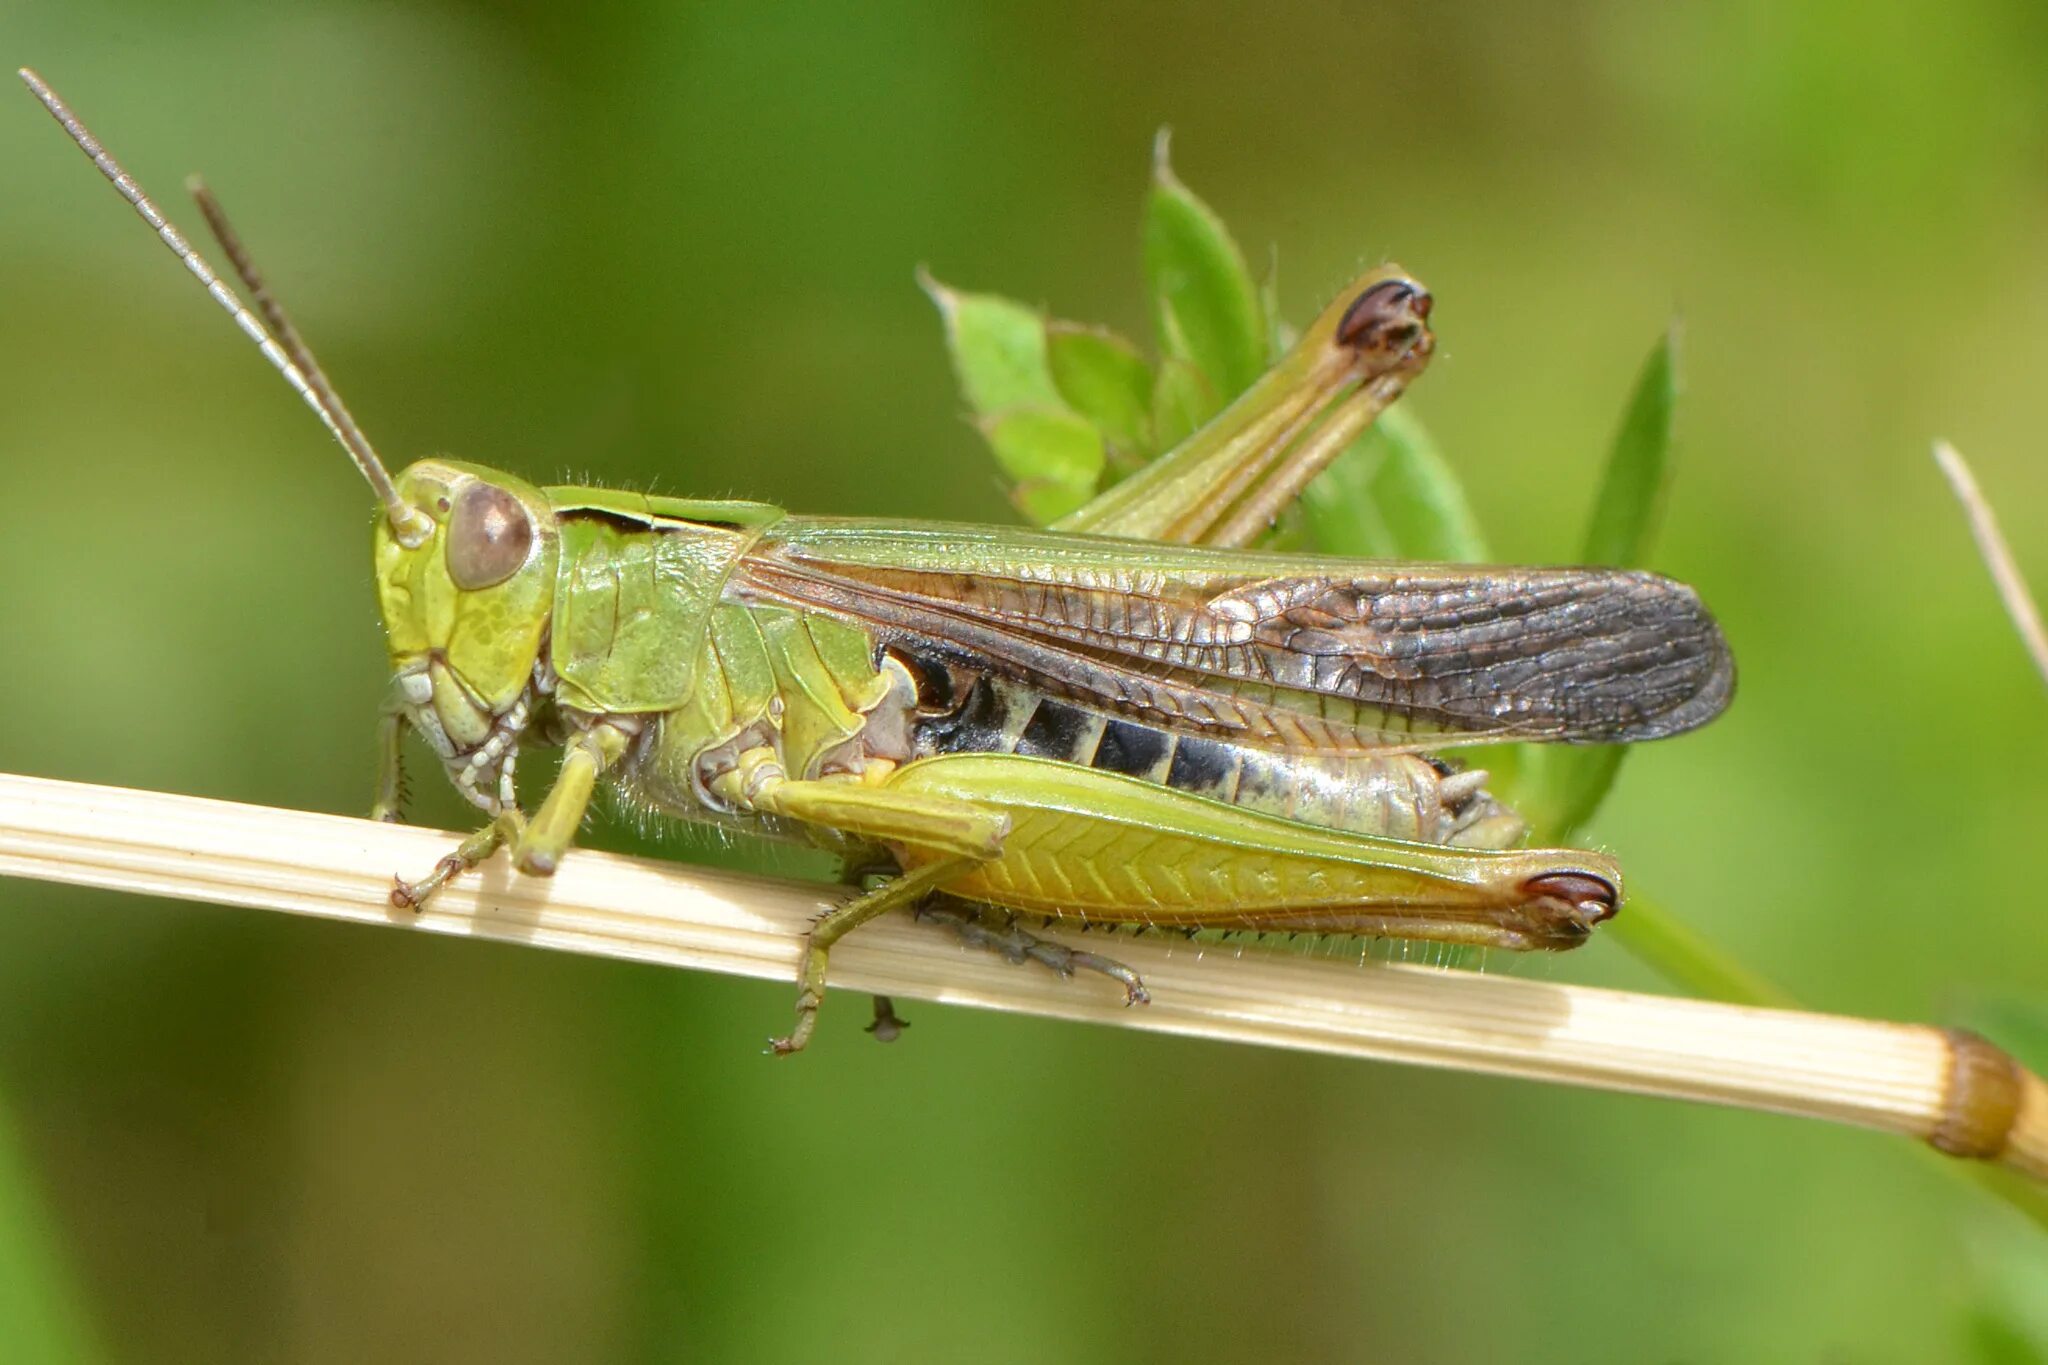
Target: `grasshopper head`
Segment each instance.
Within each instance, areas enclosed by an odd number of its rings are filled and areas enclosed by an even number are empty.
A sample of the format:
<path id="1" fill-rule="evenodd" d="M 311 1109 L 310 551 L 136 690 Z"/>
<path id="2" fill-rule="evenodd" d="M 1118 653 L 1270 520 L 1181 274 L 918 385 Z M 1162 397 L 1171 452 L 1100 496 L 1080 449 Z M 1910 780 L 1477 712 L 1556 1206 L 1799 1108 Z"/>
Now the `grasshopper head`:
<path id="1" fill-rule="evenodd" d="M 451 749 L 460 753 L 484 742 L 493 724 L 525 696 L 549 624 L 558 555 L 558 530 L 547 499 L 531 485 L 495 470 L 434 458 L 410 465 L 395 482 L 402 499 L 432 522 L 429 533 L 409 547 L 390 518 L 379 518 L 374 539 L 376 586 L 394 671 L 419 703 L 416 718 L 424 722 L 430 710 Z"/>

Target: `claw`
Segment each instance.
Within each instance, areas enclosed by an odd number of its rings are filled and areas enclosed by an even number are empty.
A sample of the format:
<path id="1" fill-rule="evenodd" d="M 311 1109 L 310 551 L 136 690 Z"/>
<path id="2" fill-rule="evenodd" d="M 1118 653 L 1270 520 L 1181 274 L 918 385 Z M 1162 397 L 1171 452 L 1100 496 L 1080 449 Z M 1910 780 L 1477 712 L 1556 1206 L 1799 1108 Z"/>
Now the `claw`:
<path id="1" fill-rule="evenodd" d="M 471 866 L 458 854 L 442 858 L 430 875 L 417 882 L 409 882 L 395 876 L 389 898 L 391 904 L 397 909 L 419 911 L 429 897 L 450 879 Z"/>
<path id="2" fill-rule="evenodd" d="M 1106 975 L 1120 984 L 1124 990 L 1126 1007 L 1150 1003 L 1149 993 L 1137 973 L 1123 964 L 1095 953 L 1069 950 L 1068 968 L 1064 975 L 1070 975 L 1076 967 Z"/>
<path id="3" fill-rule="evenodd" d="M 917 919 L 940 924 L 953 930 L 967 946 L 991 951 L 1014 965 L 1033 961 L 1067 980 L 1080 969 L 1105 975 L 1123 986 L 1126 1006 L 1149 1003 L 1150 996 L 1138 974 L 1123 964 L 1105 956 L 1034 936 L 1011 922 L 992 925 L 971 912 L 949 905 L 926 905 L 915 911 Z"/>
<path id="4" fill-rule="evenodd" d="M 796 1010 L 797 1020 L 791 1034 L 780 1038 L 772 1038 L 769 1043 L 770 1054 L 780 1057 L 790 1056 L 804 1049 L 815 1029 L 819 1006 L 822 1002 L 820 995 L 813 991 L 805 990 L 800 992 Z"/>

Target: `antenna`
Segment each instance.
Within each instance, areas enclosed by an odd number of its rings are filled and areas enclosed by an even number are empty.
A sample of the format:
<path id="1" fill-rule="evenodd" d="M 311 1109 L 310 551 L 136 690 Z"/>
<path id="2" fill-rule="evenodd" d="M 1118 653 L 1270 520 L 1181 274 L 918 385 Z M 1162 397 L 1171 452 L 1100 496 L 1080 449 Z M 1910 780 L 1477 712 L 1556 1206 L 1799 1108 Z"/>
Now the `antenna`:
<path id="1" fill-rule="evenodd" d="M 263 283 L 240 240 L 205 187 L 195 181 L 191 189 L 220 243 L 271 326 L 270 332 L 167 219 L 148 196 L 60 98 L 34 71 L 24 68 L 17 73 L 62 128 L 259 350 L 343 446 L 375 491 L 400 543 L 410 548 L 424 542 L 433 527 L 429 519 L 400 496 L 391 477 L 283 311 Z"/>

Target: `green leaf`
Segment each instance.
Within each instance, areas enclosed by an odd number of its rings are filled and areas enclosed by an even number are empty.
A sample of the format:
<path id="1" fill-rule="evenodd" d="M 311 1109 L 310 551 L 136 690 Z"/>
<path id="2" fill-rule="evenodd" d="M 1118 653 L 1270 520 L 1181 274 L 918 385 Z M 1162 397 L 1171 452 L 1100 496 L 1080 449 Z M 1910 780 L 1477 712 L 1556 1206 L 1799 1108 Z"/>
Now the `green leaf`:
<path id="1" fill-rule="evenodd" d="M 1190 363 L 1209 380 L 1218 396 L 1217 407 L 1247 388 L 1266 369 L 1270 336 L 1261 299 L 1243 256 L 1221 219 L 1174 177 L 1168 158 L 1168 139 L 1163 129 L 1155 145 L 1154 184 L 1148 200 L 1144 230 L 1144 262 L 1163 357 Z"/>
<path id="2" fill-rule="evenodd" d="M 1088 420 L 1062 408 L 1024 408 L 984 420 L 981 425 L 1002 470 L 1012 484 L 1012 502 L 1034 523 L 1044 525 L 1080 507 L 1096 494 L 1106 462 L 1101 435 Z"/>
<path id="3" fill-rule="evenodd" d="M 1594 505 L 1582 556 L 1585 563 L 1631 567 L 1641 564 L 1649 553 L 1671 474 L 1671 443 L 1678 386 L 1676 358 L 1677 329 L 1675 323 L 1652 349 L 1641 370 L 1610 451 L 1605 477 Z M 1568 842 L 1597 812 L 1612 787 L 1627 751 L 1626 746 L 1603 745 L 1547 750 L 1532 757 L 1523 774 L 1522 811 L 1542 840 Z"/>
<path id="4" fill-rule="evenodd" d="M 1611 789 L 1627 751 L 1626 745 L 1608 744 L 1560 748 L 1555 746 L 1532 752 L 1523 768 L 1518 796 L 1521 812 L 1542 843 L 1570 843 L 1579 830 L 1595 815 Z"/>
<path id="5" fill-rule="evenodd" d="M 1268 367 L 1277 363 L 1298 338 L 1298 332 L 1281 316 L 1278 292 L 1277 256 L 1259 283 L 1258 296 L 1268 327 L 1268 350 L 1266 362 Z"/>
<path id="6" fill-rule="evenodd" d="M 1109 330 L 1056 321 L 1046 325 L 1046 342 L 1049 371 L 1059 394 L 1074 411 L 1092 421 L 1105 438 L 1127 452 L 1142 454 L 1151 453 L 1153 380 L 1150 366 L 1132 343 Z"/>
<path id="7" fill-rule="evenodd" d="M 920 281 L 940 311 L 960 388 L 1011 487 L 1011 500 L 1036 523 L 1052 521 L 1085 503 L 1101 486 L 1105 465 L 1105 435 L 1086 414 L 1098 410 L 1118 434 L 1149 425 L 1151 395 L 1141 356 L 1120 338 L 1061 323 L 1051 323 L 1037 310 L 1002 296 L 954 290 L 925 275 Z M 1069 407 L 1068 390 L 1074 394 L 1081 412 Z M 1136 380 L 1125 371 L 1136 365 Z"/>
<path id="8" fill-rule="evenodd" d="M 1376 501 L 1404 556 L 1425 561 L 1482 562 L 1490 558 L 1485 537 L 1461 485 L 1420 423 L 1398 407 L 1382 415 L 1374 426 L 1389 448 L 1375 482 Z"/>
<path id="9" fill-rule="evenodd" d="M 1303 493 L 1301 504 L 1314 544 L 1325 553 L 1357 558 L 1397 558 L 1395 537 L 1378 510 L 1374 484 L 1386 455 L 1387 443 L 1369 431 L 1358 438 Z"/>
<path id="10" fill-rule="evenodd" d="M 1584 563 L 1632 567 L 1645 563 L 1659 523 L 1669 483 L 1673 427 L 1678 389 L 1677 362 L 1678 327 L 1675 321 L 1647 356 L 1612 446 L 1605 477 L 1590 520 L 1583 553 Z"/>
<path id="11" fill-rule="evenodd" d="M 919 282 L 938 308 L 946 329 L 947 342 L 963 397 L 975 413 L 986 418 L 1020 407 L 1059 408 L 1063 405 L 1048 364 L 1045 318 L 1039 311 L 1005 297 L 954 290 L 924 273 Z"/>
<path id="12" fill-rule="evenodd" d="M 1316 541 L 1330 552 L 1371 557 L 1475 563 L 1488 559 L 1486 540 L 1461 486 L 1419 420 L 1398 406 L 1389 410 L 1305 492 L 1303 500 Z"/>
<path id="13" fill-rule="evenodd" d="M 1209 381 L 1195 366 L 1184 360 L 1169 355 L 1162 358 L 1154 383 L 1152 402 L 1154 447 L 1161 452 L 1172 450 L 1194 432 L 1221 406 Z"/>

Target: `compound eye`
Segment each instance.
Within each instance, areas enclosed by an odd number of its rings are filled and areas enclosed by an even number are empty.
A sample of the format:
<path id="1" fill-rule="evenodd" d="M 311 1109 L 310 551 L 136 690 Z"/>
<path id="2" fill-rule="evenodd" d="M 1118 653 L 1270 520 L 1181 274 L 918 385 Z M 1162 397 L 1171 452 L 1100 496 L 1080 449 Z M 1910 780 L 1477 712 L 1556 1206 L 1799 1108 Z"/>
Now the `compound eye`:
<path id="1" fill-rule="evenodd" d="M 467 591 L 488 588 L 509 579 L 527 560 L 535 533 L 524 504 L 511 492 L 487 483 L 475 482 L 462 489 L 449 516 L 447 536 L 447 567 L 456 587 Z"/>

